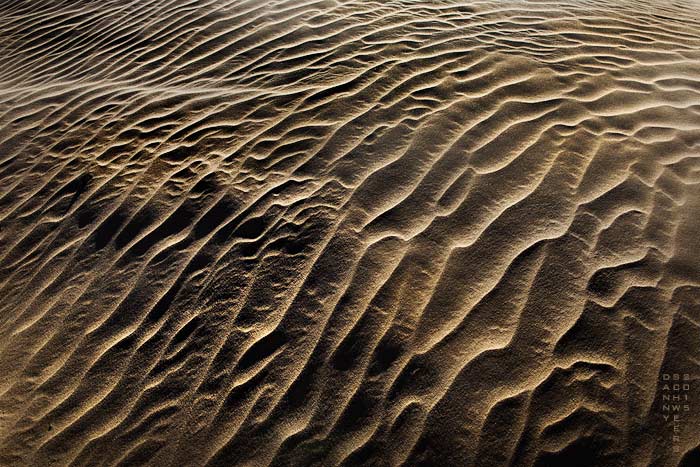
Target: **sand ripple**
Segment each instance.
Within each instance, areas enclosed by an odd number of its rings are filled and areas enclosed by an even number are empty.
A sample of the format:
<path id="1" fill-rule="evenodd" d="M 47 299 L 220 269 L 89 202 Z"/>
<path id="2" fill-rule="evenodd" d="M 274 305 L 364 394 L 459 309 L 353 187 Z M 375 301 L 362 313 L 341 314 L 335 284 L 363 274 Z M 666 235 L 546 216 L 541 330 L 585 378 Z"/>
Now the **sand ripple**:
<path id="1" fill-rule="evenodd" d="M 9 0 L 0 2 L 0 377 L 0 465 L 229 465 L 658 466 L 700 466 L 700 379 L 695 384 L 678 441 L 662 418 L 662 373 L 700 373 L 700 4 L 692 1 L 375 1 Z"/>

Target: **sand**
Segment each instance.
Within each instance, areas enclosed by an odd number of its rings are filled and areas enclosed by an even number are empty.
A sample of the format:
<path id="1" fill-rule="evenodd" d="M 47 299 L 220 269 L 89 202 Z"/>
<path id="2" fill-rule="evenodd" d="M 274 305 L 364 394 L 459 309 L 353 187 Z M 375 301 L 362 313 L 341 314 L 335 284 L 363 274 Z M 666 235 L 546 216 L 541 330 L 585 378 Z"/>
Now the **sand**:
<path id="1" fill-rule="evenodd" d="M 395 466 L 699 466 L 700 459 L 700 4 L 696 1 L 449 1 L 5 0 L 0 9 L 0 465 L 15 466 Z"/>

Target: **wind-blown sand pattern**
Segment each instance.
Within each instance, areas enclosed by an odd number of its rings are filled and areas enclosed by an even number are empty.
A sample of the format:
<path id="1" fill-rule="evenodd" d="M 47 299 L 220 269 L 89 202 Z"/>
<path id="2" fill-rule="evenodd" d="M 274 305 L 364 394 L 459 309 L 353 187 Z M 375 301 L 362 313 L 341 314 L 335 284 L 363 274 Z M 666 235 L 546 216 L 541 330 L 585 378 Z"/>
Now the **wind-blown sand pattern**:
<path id="1" fill-rule="evenodd" d="M 700 6 L 699 2 L 595 1 L 538 2 L 366 1 L 8 0 L 0 2 L 0 377 L 0 465 L 344 466 L 700 466 Z M 663 374 L 690 374 L 689 400 L 677 435 L 663 416 Z"/>

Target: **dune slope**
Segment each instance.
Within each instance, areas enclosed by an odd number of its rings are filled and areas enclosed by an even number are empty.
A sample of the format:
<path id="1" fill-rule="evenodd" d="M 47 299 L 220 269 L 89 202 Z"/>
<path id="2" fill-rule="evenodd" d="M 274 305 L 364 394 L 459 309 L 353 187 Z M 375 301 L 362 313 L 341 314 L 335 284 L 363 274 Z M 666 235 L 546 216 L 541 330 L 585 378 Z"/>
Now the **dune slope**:
<path id="1" fill-rule="evenodd" d="M 0 386 L 0 465 L 321 466 L 700 466 L 700 5 L 697 1 L 459 1 L 0 0 Z M 677 411 L 669 406 L 669 395 L 685 396 Z"/>

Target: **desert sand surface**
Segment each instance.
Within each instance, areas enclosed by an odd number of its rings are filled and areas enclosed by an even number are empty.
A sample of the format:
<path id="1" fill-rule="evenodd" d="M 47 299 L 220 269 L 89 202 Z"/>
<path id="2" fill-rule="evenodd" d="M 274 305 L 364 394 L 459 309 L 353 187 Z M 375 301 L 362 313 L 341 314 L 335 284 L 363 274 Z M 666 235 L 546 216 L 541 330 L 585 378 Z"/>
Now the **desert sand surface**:
<path id="1" fill-rule="evenodd" d="M 0 466 L 548 466 L 585 467 L 700 466 L 700 1 L 451 1 L 3 0 L 0 11 Z"/>

